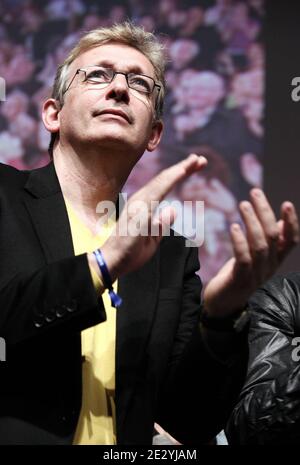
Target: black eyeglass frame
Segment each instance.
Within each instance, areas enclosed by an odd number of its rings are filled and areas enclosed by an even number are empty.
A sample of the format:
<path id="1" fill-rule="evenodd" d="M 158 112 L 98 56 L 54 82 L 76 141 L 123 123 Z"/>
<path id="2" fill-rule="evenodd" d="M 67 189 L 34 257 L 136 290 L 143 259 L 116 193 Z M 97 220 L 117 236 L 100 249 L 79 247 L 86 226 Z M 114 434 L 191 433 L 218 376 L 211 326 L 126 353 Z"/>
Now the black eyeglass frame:
<path id="1" fill-rule="evenodd" d="M 86 82 L 88 78 L 87 77 L 87 68 L 97 67 L 112 72 L 112 77 L 110 81 L 106 83 L 102 83 L 109 85 L 114 79 L 117 74 L 120 74 L 125 76 L 126 81 L 128 88 L 130 88 L 137 91 L 138 92 L 150 95 L 152 94 L 155 88 L 157 88 L 159 93 L 161 89 L 161 85 L 157 84 L 154 79 L 150 76 L 146 75 L 142 73 L 126 73 L 118 71 L 113 70 L 112 68 L 108 68 L 102 67 L 98 65 L 89 65 L 85 68 L 78 68 L 74 74 L 69 84 L 65 90 L 63 92 L 64 95 L 69 89 L 72 83 L 79 72 L 83 72 L 85 75 L 85 79 L 81 82 Z M 149 92 L 135 89 L 130 86 L 128 80 L 128 76 L 131 76 L 129 75 L 138 76 L 143 76 L 153 81 L 153 87 L 151 91 Z"/>

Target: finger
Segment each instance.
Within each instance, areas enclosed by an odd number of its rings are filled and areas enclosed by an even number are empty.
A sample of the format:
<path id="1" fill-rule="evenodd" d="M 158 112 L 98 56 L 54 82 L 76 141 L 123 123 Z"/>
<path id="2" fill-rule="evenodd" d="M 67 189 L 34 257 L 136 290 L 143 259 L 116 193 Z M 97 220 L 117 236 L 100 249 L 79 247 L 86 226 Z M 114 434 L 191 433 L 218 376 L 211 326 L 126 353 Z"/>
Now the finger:
<path id="1" fill-rule="evenodd" d="M 284 228 L 283 233 L 286 240 L 292 246 L 296 245 L 299 241 L 299 223 L 298 216 L 296 210 L 294 206 L 291 202 L 284 202 L 281 207 L 281 216 L 284 222 Z"/>
<path id="2" fill-rule="evenodd" d="M 267 243 L 261 223 L 258 219 L 251 203 L 247 201 L 240 202 L 240 211 L 243 221 L 245 225 L 248 245 L 252 259 L 253 265 L 253 271 L 256 275 L 258 280 L 261 281 L 264 279 L 264 276 L 269 274 L 269 268 L 270 268 L 268 243 Z M 272 261 L 275 259 L 272 257 Z"/>
<path id="3" fill-rule="evenodd" d="M 278 239 L 279 232 L 277 227 L 277 223 L 275 215 L 264 193 L 261 189 L 255 188 L 250 191 L 251 204 L 252 203 L 255 212 L 262 226 L 266 236 L 267 240 L 272 242 Z"/>
<path id="4" fill-rule="evenodd" d="M 206 158 L 195 154 L 192 154 L 184 160 L 162 171 L 154 178 L 150 181 L 131 198 L 136 197 L 145 201 L 149 202 L 153 200 L 161 201 L 166 195 L 175 185 L 178 182 L 183 179 L 200 170 L 206 166 L 207 162 Z"/>
<path id="5" fill-rule="evenodd" d="M 279 247 L 279 257 L 281 261 L 293 247 L 299 243 L 299 223 L 297 213 L 294 206 L 291 202 L 284 202 L 281 207 L 281 219 L 278 224 L 280 230 Z"/>
<path id="6" fill-rule="evenodd" d="M 238 279 L 248 276 L 251 271 L 252 267 L 252 259 L 250 251 L 248 242 L 239 224 L 235 223 L 230 226 L 230 233 L 233 250 L 236 261 L 235 268 L 235 272 Z"/>
<path id="7" fill-rule="evenodd" d="M 268 246 L 264 232 L 261 224 L 251 203 L 247 201 L 240 202 L 239 208 L 246 230 L 249 248 L 252 256 L 260 255 L 264 254 Z"/>
<path id="8" fill-rule="evenodd" d="M 278 252 L 279 230 L 275 215 L 264 193 L 261 189 L 255 188 L 250 191 L 250 196 L 253 207 L 257 217 L 262 227 L 269 249 L 268 253 L 269 257 L 269 261 L 270 267 L 277 266 L 278 260 Z"/>

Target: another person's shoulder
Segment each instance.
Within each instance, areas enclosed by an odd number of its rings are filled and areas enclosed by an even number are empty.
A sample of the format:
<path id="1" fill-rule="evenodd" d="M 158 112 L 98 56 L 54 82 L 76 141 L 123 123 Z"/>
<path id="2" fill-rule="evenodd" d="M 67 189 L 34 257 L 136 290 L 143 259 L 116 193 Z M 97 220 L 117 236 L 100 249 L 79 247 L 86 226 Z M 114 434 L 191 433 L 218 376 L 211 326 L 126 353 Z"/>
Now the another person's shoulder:
<path id="1" fill-rule="evenodd" d="M 249 301 L 249 305 L 252 313 L 252 321 L 258 322 L 269 323 L 279 328 L 283 327 L 285 328 L 290 327 L 292 331 L 295 325 L 300 329 L 300 272 L 291 272 L 289 273 L 275 276 L 255 292 Z"/>
<path id="2" fill-rule="evenodd" d="M 300 291 L 300 271 L 291 272 L 284 274 L 280 274 L 275 276 L 265 283 L 265 285 L 257 291 L 258 294 L 262 292 L 268 293 L 270 295 L 288 295 L 292 293 L 297 295 Z"/>

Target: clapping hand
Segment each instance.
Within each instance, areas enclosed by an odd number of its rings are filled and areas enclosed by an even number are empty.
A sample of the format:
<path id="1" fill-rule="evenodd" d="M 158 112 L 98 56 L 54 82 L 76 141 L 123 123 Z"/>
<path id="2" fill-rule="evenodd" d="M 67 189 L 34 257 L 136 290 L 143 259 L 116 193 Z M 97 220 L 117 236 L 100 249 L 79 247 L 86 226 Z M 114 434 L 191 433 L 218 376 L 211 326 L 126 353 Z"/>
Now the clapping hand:
<path id="1" fill-rule="evenodd" d="M 298 220 L 294 205 L 289 202 L 284 202 L 281 207 L 281 217 L 278 222 L 263 192 L 257 188 L 253 188 L 250 193 L 250 202 L 244 200 L 240 205 L 240 211 L 245 227 L 245 234 L 239 224 L 232 224 L 230 232 L 234 255 L 221 269 L 215 277 L 209 282 L 204 294 L 204 302 L 207 313 L 216 317 L 225 317 L 238 310 L 242 310 L 251 294 L 265 281 L 271 277 L 290 250 L 299 242 L 299 227 Z"/>

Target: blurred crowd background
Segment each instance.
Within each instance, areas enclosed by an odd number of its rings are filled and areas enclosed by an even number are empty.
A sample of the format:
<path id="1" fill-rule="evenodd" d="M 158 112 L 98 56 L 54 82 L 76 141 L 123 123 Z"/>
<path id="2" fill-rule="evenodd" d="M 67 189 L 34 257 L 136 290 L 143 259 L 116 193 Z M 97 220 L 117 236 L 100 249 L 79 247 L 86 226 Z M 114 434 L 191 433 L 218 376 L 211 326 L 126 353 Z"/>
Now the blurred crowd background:
<path id="1" fill-rule="evenodd" d="M 47 151 L 50 137 L 40 120 L 41 107 L 45 98 L 49 96 L 57 66 L 85 31 L 129 19 L 149 31 L 158 33 L 165 44 L 168 57 L 167 78 L 168 90 L 164 110 L 165 133 L 159 149 L 143 156 L 123 189 L 130 195 L 163 168 L 180 160 L 192 152 L 205 155 L 210 163 L 204 173 L 190 177 L 170 194 L 170 199 L 189 201 L 203 200 L 205 204 L 205 240 L 199 252 L 203 268 L 200 273 L 204 283 L 210 279 L 231 254 L 228 227 L 232 221 L 239 221 L 238 202 L 247 197 L 250 187 L 262 185 L 264 119 L 264 0 L 258 0 L 156 0 L 101 1 L 89 0 L 0 0 L 0 75 L 6 81 L 6 100 L 0 103 L 0 161 L 21 169 L 29 169 L 45 165 L 50 160 Z M 179 231 L 186 232 L 178 219 L 174 227 Z"/>

